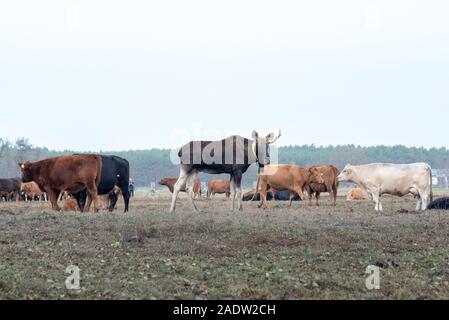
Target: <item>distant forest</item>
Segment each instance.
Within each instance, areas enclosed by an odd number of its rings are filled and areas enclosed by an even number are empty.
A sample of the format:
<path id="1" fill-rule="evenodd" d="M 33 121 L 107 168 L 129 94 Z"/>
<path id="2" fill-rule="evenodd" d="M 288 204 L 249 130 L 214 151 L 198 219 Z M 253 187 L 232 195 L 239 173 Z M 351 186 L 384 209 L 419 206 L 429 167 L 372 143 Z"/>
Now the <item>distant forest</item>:
<path id="1" fill-rule="evenodd" d="M 445 148 L 433 148 L 429 149 L 400 146 L 386 146 L 364 147 L 352 145 L 332 146 L 303 145 L 303 146 L 279 147 L 279 163 L 293 163 L 302 166 L 333 164 L 341 169 L 348 163 L 359 164 L 377 162 L 402 163 L 427 162 L 435 169 L 449 169 L 449 150 Z M 151 149 L 149 150 L 133 150 L 117 152 L 99 152 L 103 154 L 112 154 L 126 158 L 130 162 L 131 176 L 138 186 L 148 186 L 153 182 L 157 182 L 163 177 L 177 177 L 180 169 L 170 161 L 170 149 Z M 13 142 L 0 138 L 0 177 L 15 177 L 21 175 L 17 163 L 21 161 L 34 161 L 65 154 L 71 154 L 76 152 L 71 150 L 59 151 L 53 151 L 46 148 L 34 147 L 26 138 L 20 138 Z M 244 178 L 244 184 L 247 186 L 255 182 L 257 166 L 252 166 Z M 211 177 L 207 175 L 202 176 L 204 182 Z"/>

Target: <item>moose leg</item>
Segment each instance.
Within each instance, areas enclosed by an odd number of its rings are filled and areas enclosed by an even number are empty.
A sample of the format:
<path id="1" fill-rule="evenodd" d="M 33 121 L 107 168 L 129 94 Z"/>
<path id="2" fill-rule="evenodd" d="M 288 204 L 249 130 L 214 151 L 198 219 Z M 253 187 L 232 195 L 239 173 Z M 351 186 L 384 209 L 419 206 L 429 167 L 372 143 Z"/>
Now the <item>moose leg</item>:
<path id="1" fill-rule="evenodd" d="M 181 190 L 185 185 L 188 178 L 188 173 L 182 168 L 181 167 L 180 175 L 174 187 L 174 189 L 172 197 L 172 202 L 171 206 L 170 213 L 174 213 L 176 208 L 176 203 L 179 193 Z"/>
<path id="2" fill-rule="evenodd" d="M 240 172 L 238 172 L 234 174 L 234 186 L 236 190 L 236 195 L 238 203 L 238 210 L 243 210 L 242 203 L 242 190 L 241 186 L 242 178 L 242 173 Z"/>
<path id="3" fill-rule="evenodd" d="M 193 207 L 196 212 L 198 212 L 198 210 L 195 204 L 194 197 L 195 199 L 194 184 L 195 180 L 197 176 L 197 174 L 195 171 L 188 176 L 186 184 L 186 188 L 188 191 L 189 198 Z"/>
<path id="4" fill-rule="evenodd" d="M 234 175 L 231 175 L 230 185 L 231 199 L 231 211 L 234 211 L 235 207 L 236 188 L 235 182 Z"/>

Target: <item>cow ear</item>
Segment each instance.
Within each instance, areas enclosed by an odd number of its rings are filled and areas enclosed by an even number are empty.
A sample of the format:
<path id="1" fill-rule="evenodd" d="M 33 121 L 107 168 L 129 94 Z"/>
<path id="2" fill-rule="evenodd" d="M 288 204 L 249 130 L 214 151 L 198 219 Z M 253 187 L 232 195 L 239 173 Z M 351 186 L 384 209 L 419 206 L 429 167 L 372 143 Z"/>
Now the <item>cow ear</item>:
<path id="1" fill-rule="evenodd" d="M 257 131 L 254 130 L 252 133 L 252 138 L 253 140 L 257 140 L 259 136 L 257 132 Z"/>
<path id="2" fill-rule="evenodd" d="M 25 163 L 19 163 L 19 166 L 22 171 L 25 170 L 25 166 L 26 168 Z"/>

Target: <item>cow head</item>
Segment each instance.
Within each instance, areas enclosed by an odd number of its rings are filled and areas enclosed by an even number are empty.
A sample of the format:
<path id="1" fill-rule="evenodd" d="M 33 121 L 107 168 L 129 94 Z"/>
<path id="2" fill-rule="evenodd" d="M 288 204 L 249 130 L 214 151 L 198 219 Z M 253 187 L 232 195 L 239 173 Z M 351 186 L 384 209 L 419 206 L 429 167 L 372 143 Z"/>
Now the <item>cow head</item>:
<path id="1" fill-rule="evenodd" d="M 252 151 L 258 162 L 261 167 L 263 167 L 271 163 L 269 146 L 279 139 L 281 135 L 281 130 L 276 138 L 274 132 L 266 136 L 266 138 L 261 138 L 257 132 L 253 130 L 252 136 L 253 142 L 251 147 Z"/>
<path id="2" fill-rule="evenodd" d="M 337 178 L 339 182 L 350 182 L 354 181 L 355 178 L 354 167 L 348 164 L 343 170 Z"/>
<path id="3" fill-rule="evenodd" d="M 24 182 L 24 183 L 33 181 L 32 177 L 31 176 L 31 172 L 30 167 L 31 163 L 29 162 L 25 162 L 27 163 L 19 163 L 19 165 L 22 175 L 22 182 Z"/>
<path id="4" fill-rule="evenodd" d="M 311 167 L 310 169 L 309 167 L 309 177 L 310 183 L 324 184 L 325 183 L 324 179 L 324 175 L 319 169 L 315 167 Z"/>
<path id="5" fill-rule="evenodd" d="M 168 182 L 168 179 L 166 178 L 164 178 L 159 181 L 159 185 L 166 186 L 167 186 Z"/>

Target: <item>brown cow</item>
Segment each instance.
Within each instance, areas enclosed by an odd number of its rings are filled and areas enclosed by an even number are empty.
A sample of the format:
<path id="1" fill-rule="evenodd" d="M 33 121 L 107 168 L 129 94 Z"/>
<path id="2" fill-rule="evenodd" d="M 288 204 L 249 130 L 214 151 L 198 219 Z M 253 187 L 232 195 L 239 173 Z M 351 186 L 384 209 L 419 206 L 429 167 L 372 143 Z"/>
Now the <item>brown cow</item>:
<path id="1" fill-rule="evenodd" d="M 306 206 L 304 191 L 311 182 L 323 183 L 323 180 L 317 169 L 313 168 L 306 169 L 295 165 L 269 165 L 264 167 L 263 171 L 259 176 L 260 182 L 260 189 L 261 201 L 259 207 L 267 208 L 267 194 L 269 185 L 273 190 L 287 190 L 291 192 L 289 203 L 290 208 L 291 207 L 294 195 L 297 194 Z"/>
<path id="2" fill-rule="evenodd" d="M 321 183 L 311 182 L 307 189 L 309 196 L 309 204 L 311 204 L 312 198 L 315 193 L 316 205 L 319 206 L 320 194 L 327 191 L 330 195 L 331 206 L 335 206 L 336 205 L 338 189 L 339 183 L 337 178 L 340 173 L 339 169 L 333 166 L 314 166 L 310 168 L 314 168 L 319 171 L 319 175 L 321 176 L 324 181 Z"/>
<path id="3" fill-rule="evenodd" d="M 356 189 L 351 189 L 347 194 L 347 201 L 360 200 L 368 200 L 369 198 L 368 194 L 361 189 L 359 188 L 354 188 Z"/>
<path id="4" fill-rule="evenodd" d="M 22 183 L 21 186 L 21 192 L 23 192 L 25 197 L 25 201 L 28 201 L 28 199 L 34 200 L 37 196 L 38 197 L 40 201 L 43 196 L 46 201 L 46 195 L 33 180 L 32 182 Z"/>
<path id="5" fill-rule="evenodd" d="M 159 183 L 159 185 L 167 186 L 171 193 L 175 192 L 174 191 L 174 186 L 178 180 L 178 178 L 163 178 Z M 195 199 L 196 198 L 200 198 L 202 194 L 201 187 L 201 180 L 197 177 L 194 182 L 193 190 Z M 185 185 L 184 185 L 180 191 L 183 192 L 188 192 L 188 191 Z"/>
<path id="6" fill-rule="evenodd" d="M 52 158 L 32 163 L 28 162 L 19 164 L 22 172 L 22 182 L 36 182 L 40 189 L 47 193 L 51 202 L 53 210 L 59 211 L 61 210 L 57 202 L 60 191 L 77 192 L 87 189 L 89 197 L 85 207 L 88 210 L 93 200 L 95 213 L 98 209 L 97 199 L 98 191 L 97 187 L 100 179 L 102 166 L 101 157 L 97 155 L 79 154 L 77 155 L 69 155 Z"/>
<path id="7" fill-rule="evenodd" d="M 214 194 L 226 194 L 226 198 L 230 198 L 231 191 L 230 190 L 230 181 L 228 180 L 222 180 L 216 179 L 214 180 L 210 180 L 208 183 L 208 188 L 207 195 L 208 199 L 210 199 L 216 195 Z"/>
<path id="8" fill-rule="evenodd" d="M 63 207 L 63 211 L 67 212 L 72 211 L 76 212 L 79 211 L 79 208 L 78 204 L 76 200 L 73 196 L 68 195 L 65 201 L 65 203 Z"/>

